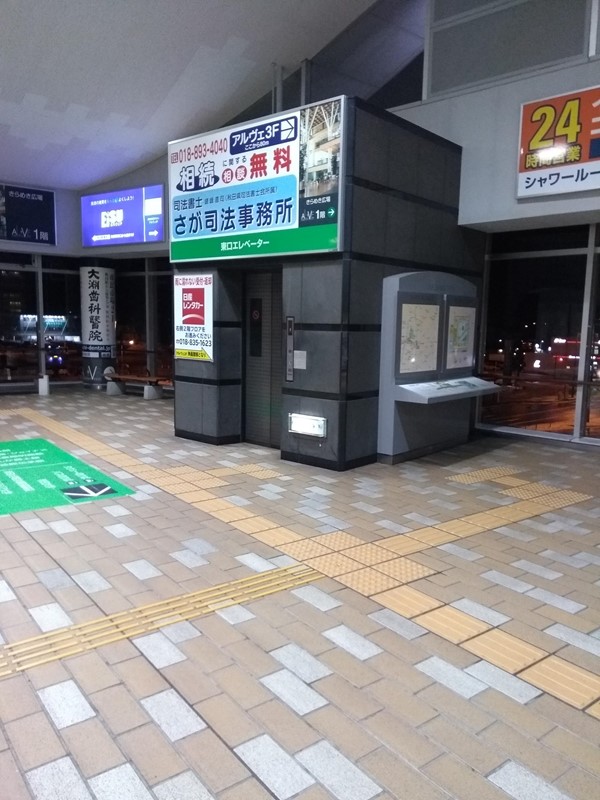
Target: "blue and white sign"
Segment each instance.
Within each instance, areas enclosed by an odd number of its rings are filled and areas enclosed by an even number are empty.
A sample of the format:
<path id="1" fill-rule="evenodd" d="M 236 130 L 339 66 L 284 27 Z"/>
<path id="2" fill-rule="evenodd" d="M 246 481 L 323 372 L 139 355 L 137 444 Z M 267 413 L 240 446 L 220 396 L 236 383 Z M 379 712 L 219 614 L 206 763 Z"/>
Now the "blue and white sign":
<path id="1" fill-rule="evenodd" d="M 164 241 L 164 194 L 162 185 L 146 186 L 81 197 L 82 245 L 86 247 L 139 243 L 160 242 Z"/>

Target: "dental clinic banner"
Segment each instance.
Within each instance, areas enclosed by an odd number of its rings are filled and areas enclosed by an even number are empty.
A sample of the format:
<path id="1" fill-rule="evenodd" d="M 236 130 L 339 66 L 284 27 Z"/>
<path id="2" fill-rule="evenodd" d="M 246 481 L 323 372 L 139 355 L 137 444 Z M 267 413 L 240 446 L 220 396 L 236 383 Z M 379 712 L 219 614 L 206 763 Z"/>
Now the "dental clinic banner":
<path id="1" fill-rule="evenodd" d="M 256 257 L 340 250 L 340 189 L 341 185 L 345 102 L 343 96 L 295 110 L 169 143 L 170 251 L 172 262 Z"/>
<path id="2" fill-rule="evenodd" d="M 534 196 L 581 192 L 600 189 L 600 86 L 528 103 L 522 106 L 517 198 L 523 198 Z"/>

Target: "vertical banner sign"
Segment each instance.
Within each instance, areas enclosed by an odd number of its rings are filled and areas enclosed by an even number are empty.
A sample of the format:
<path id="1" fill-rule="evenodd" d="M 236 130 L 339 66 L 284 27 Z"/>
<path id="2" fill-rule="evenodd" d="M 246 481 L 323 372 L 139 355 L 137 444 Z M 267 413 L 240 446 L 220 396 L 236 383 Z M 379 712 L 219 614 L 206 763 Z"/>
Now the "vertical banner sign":
<path id="1" fill-rule="evenodd" d="M 521 124 L 517 198 L 544 195 L 551 195 L 600 189 L 600 86 L 572 93 L 524 104 L 521 111 Z"/>
<path id="2" fill-rule="evenodd" d="M 90 266 L 80 268 L 81 298 L 81 338 L 84 382 L 103 383 L 103 370 L 108 366 L 113 366 L 116 353 L 115 302 L 115 273 L 113 269 Z"/>
<path id="3" fill-rule="evenodd" d="M 260 257 L 296 253 L 336 251 L 341 248 L 339 219 L 343 145 L 344 98 L 340 97 L 259 120 L 174 142 L 169 144 L 170 248 L 172 262 L 212 259 Z"/>
<path id="4" fill-rule="evenodd" d="M 175 327 L 174 340 L 175 358 L 196 360 L 213 361 L 213 274 L 183 274 L 174 276 L 174 323 Z"/>

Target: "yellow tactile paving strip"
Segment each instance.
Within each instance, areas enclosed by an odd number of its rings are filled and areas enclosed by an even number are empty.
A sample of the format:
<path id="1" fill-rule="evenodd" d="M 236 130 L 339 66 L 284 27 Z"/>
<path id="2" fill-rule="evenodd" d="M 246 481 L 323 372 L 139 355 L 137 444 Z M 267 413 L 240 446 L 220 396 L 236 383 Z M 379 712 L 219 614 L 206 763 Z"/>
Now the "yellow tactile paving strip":
<path id="1" fill-rule="evenodd" d="M 213 612 L 218 609 L 252 601 L 288 589 L 296 588 L 319 579 L 322 575 L 302 565 L 255 574 L 239 580 L 136 608 L 44 634 L 12 644 L 7 644 L 0 648 L 0 678 L 37 666 L 101 647 L 124 639 L 128 639 L 155 631 L 170 624 L 195 619 Z"/>
<path id="2" fill-rule="evenodd" d="M 464 648 L 483 659 L 513 674 L 522 670 L 547 656 L 546 651 L 536 647 L 502 630 L 494 629 L 480 635 L 468 641 L 462 642 Z"/>
<path id="3" fill-rule="evenodd" d="M 519 677 L 531 683 L 546 692 L 581 710 L 600 697 L 600 677 L 593 674 L 556 656 L 549 656 L 539 663 L 521 672 Z M 598 712 L 592 712 L 594 716 Z"/>
<path id="4" fill-rule="evenodd" d="M 444 606 L 419 616 L 418 623 L 429 630 L 456 644 L 461 643 L 490 629 L 490 625 L 450 606 Z"/>
<path id="5" fill-rule="evenodd" d="M 590 715 L 600 719 L 600 678 L 501 630 L 493 629 L 476 618 L 455 609 L 406 584 L 435 573 L 405 556 L 494 529 L 507 523 L 526 520 L 543 513 L 587 500 L 591 496 L 570 490 L 562 490 L 516 477 L 522 469 L 513 467 L 490 467 L 450 476 L 448 480 L 469 485 L 481 482 L 494 482 L 507 487 L 502 493 L 521 501 L 369 543 L 343 531 L 319 535 L 317 542 L 215 496 L 208 489 L 229 485 L 225 479 L 242 473 L 261 480 L 280 477 L 279 472 L 258 465 L 245 464 L 202 471 L 184 466 L 158 469 L 31 409 L 2 411 L 1 416 L 23 416 L 114 465 L 125 469 L 208 514 L 304 563 L 298 570 L 306 570 L 306 583 L 324 574 L 427 628 L 431 631 L 527 681 L 576 708 L 585 708 Z M 169 623 L 168 616 L 154 626 L 143 630 L 153 630 Z M 230 605 L 244 600 L 223 597 L 222 604 Z M 214 604 L 193 615 L 214 611 Z M 123 639 L 138 634 L 129 632 L 118 635 Z M 242 581 L 222 587 L 227 595 L 231 587 Z M 5 650 L 27 644 L 6 645 Z"/>

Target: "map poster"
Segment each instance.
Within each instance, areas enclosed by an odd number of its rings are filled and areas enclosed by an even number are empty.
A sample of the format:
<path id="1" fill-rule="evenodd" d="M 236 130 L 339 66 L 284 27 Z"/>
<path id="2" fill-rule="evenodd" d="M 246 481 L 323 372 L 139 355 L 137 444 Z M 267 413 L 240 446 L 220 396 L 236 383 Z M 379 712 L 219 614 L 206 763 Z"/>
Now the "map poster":
<path id="1" fill-rule="evenodd" d="M 46 440 L 39 438 L 0 443 L 0 515 L 109 498 L 113 499 L 134 493 L 131 489 L 83 462 Z"/>
<path id="2" fill-rule="evenodd" d="M 440 314 L 440 304 L 412 303 L 401 303 L 401 312 L 399 366 L 399 374 L 432 372 L 437 370 L 438 362 Z"/>
<path id="3" fill-rule="evenodd" d="M 457 369 L 472 368 L 474 359 L 476 309 L 473 307 L 449 305 L 448 310 L 448 322 L 446 356 L 446 369 Z"/>

